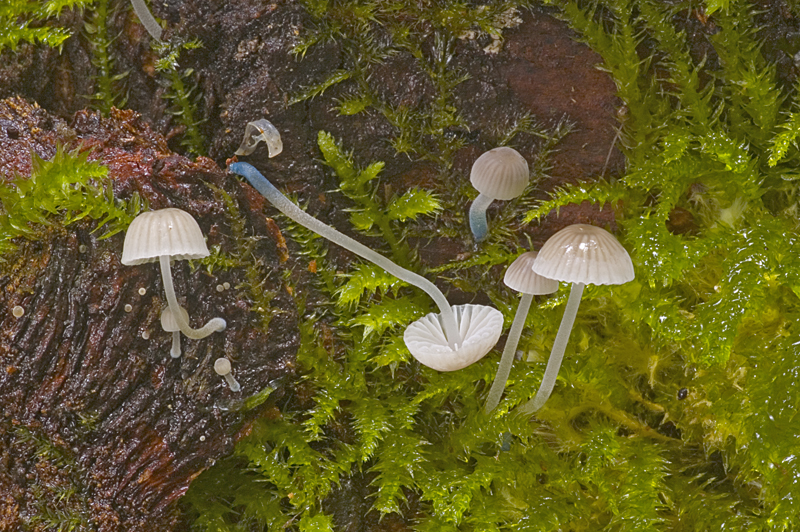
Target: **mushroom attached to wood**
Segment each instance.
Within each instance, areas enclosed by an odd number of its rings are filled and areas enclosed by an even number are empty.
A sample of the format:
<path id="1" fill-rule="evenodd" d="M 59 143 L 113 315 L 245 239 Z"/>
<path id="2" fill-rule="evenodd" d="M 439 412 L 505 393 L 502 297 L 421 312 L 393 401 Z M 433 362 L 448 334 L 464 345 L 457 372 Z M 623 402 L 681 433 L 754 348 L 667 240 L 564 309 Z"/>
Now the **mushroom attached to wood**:
<path id="1" fill-rule="evenodd" d="M 484 240 L 488 232 L 488 224 L 486 218 L 486 210 L 494 200 L 509 200 L 520 196 L 528 185 L 529 181 L 529 169 L 527 161 L 514 148 L 504 147 L 498 147 L 483 153 L 474 163 L 471 170 L 470 181 L 479 194 L 469 208 L 469 221 L 470 227 L 476 241 Z"/>
<path id="2" fill-rule="evenodd" d="M 222 357 L 217 359 L 214 364 L 214 371 L 225 379 L 229 387 L 232 392 L 239 392 L 241 389 L 240 385 L 236 379 L 232 375 L 232 369 L 230 361 L 226 358 Z"/>
<path id="3" fill-rule="evenodd" d="M 555 234 L 543 245 L 532 267 L 533 271 L 541 276 L 559 281 L 573 283 L 558 332 L 555 339 L 541 385 L 535 397 L 520 408 L 520 413 L 527 414 L 535 412 L 543 406 L 552 392 L 579 306 L 582 293 L 586 284 L 605 285 L 624 284 L 634 279 L 634 271 L 631 259 L 627 251 L 609 232 L 594 226 L 582 224 L 577 224 L 566 227 Z"/>
<path id="4" fill-rule="evenodd" d="M 202 339 L 215 332 L 226 329 L 226 321 L 221 318 L 213 318 L 200 329 L 193 329 L 189 324 L 188 315 L 182 312 L 174 291 L 170 264 L 172 260 L 198 259 L 209 255 L 203 235 L 196 221 L 188 212 L 175 208 L 168 208 L 159 210 L 145 212 L 136 217 L 130 225 L 126 233 L 121 262 L 126 265 L 137 265 L 149 262 L 159 261 L 166 297 L 172 316 L 181 332 L 191 339 Z"/>
<path id="5" fill-rule="evenodd" d="M 160 317 L 162 328 L 164 331 L 172 333 L 172 345 L 170 353 L 172 358 L 177 358 L 181 356 L 180 334 L 181 332 L 177 322 L 175 319 L 169 306 L 163 309 Z M 189 319 L 188 312 L 185 308 L 179 307 L 184 319 L 187 323 Z"/>
<path id="6" fill-rule="evenodd" d="M 532 271 L 532 266 L 537 256 L 537 252 L 531 251 L 520 255 L 507 269 L 504 278 L 504 283 L 512 289 L 522 294 L 504 349 L 495 379 L 489 392 L 485 408 L 486 413 L 491 412 L 499 403 L 508 378 L 516 350 L 534 295 L 542 295 L 554 293 L 558 290 L 558 281 L 540 276 Z"/>

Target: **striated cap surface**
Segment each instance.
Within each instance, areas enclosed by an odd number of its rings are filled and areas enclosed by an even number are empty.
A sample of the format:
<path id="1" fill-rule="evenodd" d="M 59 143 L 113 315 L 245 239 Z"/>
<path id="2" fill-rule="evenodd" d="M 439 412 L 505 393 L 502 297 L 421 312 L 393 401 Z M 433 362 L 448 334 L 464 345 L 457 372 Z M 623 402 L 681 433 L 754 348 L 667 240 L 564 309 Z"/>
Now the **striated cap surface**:
<path id="1" fill-rule="evenodd" d="M 174 208 L 169 208 L 145 212 L 137 216 L 129 226 L 125 237 L 121 262 L 126 265 L 135 265 L 157 260 L 161 255 L 167 255 L 175 260 L 196 259 L 210 255 L 203 234 L 195 219 L 188 213 L 180 209 Z"/>
<path id="2" fill-rule="evenodd" d="M 409 325 L 404 334 L 404 341 L 410 352 L 420 363 L 438 371 L 454 371 L 466 367 L 482 358 L 495 346 L 502 332 L 503 324 L 503 317 L 501 312 L 489 306 L 467 304 L 452 307 L 463 342 L 454 350 L 449 346 L 444 332 L 440 313 L 431 313 Z"/>
<path id="3" fill-rule="evenodd" d="M 536 273 L 532 270 L 532 266 L 539 253 L 533 251 L 522 253 L 507 269 L 504 278 L 504 283 L 509 287 L 516 291 L 524 294 L 541 295 L 553 293 L 558 290 L 559 284 L 556 280 L 544 277 Z"/>
<path id="4" fill-rule="evenodd" d="M 483 153 L 474 163 L 471 170 L 470 180 L 474 188 L 484 195 L 499 200 L 508 200 L 518 197 L 523 193 L 529 182 L 529 169 L 527 161 L 514 148 L 504 147 L 498 147 Z"/>
<path id="5" fill-rule="evenodd" d="M 603 229 L 591 225 L 577 224 L 567 227 L 554 234 L 542 247 L 532 267 L 533 271 L 542 276 L 564 282 L 603 285 L 626 283 L 634 279 L 634 270 L 629 254 L 613 235 Z"/>

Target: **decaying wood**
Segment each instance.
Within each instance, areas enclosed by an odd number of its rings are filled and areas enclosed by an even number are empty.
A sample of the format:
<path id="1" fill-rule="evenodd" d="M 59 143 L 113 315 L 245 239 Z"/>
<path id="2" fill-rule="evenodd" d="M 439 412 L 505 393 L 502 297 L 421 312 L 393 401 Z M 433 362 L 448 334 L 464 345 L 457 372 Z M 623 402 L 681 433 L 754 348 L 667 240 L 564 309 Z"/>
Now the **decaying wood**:
<path id="1" fill-rule="evenodd" d="M 227 320 L 228 328 L 201 341 L 183 339 L 184 355 L 176 360 L 169 357 L 171 334 L 161 330 L 159 317 L 165 302 L 157 264 L 125 267 L 120 262 L 124 234 L 101 240 L 95 222 L 80 222 L 65 227 L 57 223 L 43 231 L 39 240 L 17 242 L 18 248 L 0 268 L 0 530 L 48 530 L 49 519 L 82 524 L 87 531 L 171 530 L 176 522 L 175 502 L 185 491 L 194 477 L 231 450 L 238 431 L 255 412 L 236 411 L 243 399 L 270 386 L 278 388 L 272 397 L 279 396 L 282 382 L 292 377 L 298 340 L 295 306 L 275 272 L 280 260 L 273 222 L 261 214 L 262 199 L 209 160 L 194 162 L 169 152 L 163 139 L 143 124 L 133 112 L 115 112 L 109 120 L 90 112 L 80 112 L 70 125 L 19 99 L 0 101 L 0 171 L 4 177 L 29 174 L 31 152 L 48 159 L 59 144 L 85 151 L 108 166 L 117 197 L 128 200 L 135 191 L 154 208 L 179 207 L 193 214 L 208 238 L 208 244 L 242 259 L 242 265 L 226 270 L 191 269 L 185 261 L 173 266 L 178 295 L 196 325 L 218 315 Z M 213 371 L 213 360 L 224 355 L 231 359 L 243 392 L 233 394 Z M 265 331 L 264 312 L 253 311 L 254 290 L 247 277 L 262 273 L 261 290 L 274 294 L 269 303 L 273 317 Z M 228 193 L 242 215 L 234 221 L 219 193 Z M 15 305 L 26 311 L 19 319 L 11 313 Z M 225 281 L 231 289 L 216 290 Z"/>

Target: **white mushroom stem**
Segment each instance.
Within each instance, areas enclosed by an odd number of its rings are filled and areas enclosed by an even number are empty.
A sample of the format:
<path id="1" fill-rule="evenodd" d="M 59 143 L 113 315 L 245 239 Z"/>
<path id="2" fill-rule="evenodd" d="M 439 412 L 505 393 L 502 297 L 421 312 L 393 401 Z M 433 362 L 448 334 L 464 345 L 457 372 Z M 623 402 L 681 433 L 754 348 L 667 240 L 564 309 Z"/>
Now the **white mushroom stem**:
<path id="1" fill-rule="evenodd" d="M 151 13 L 144 1 L 145 0 L 130 0 L 135 13 L 146 30 L 155 40 L 160 41 L 163 29 Z"/>
<path id="2" fill-rule="evenodd" d="M 232 375 L 232 370 L 230 362 L 228 359 L 223 357 L 216 360 L 214 365 L 214 369 L 216 373 L 224 378 L 229 387 L 232 392 L 237 392 L 241 390 L 240 385 Z"/>
<path id="3" fill-rule="evenodd" d="M 443 293 L 430 281 L 420 275 L 405 269 L 371 249 L 311 216 L 297 206 L 279 191 L 254 167 L 247 163 L 236 162 L 229 166 L 230 171 L 242 176 L 275 207 L 286 216 L 299 224 L 382 268 L 393 276 L 426 292 L 434 301 L 440 309 L 446 338 L 450 347 L 455 350 L 462 342 L 454 314 Z"/>
<path id="4" fill-rule="evenodd" d="M 577 314 L 585 284 L 581 283 L 573 283 L 568 300 L 556 338 L 554 342 L 541 385 L 534 398 L 520 408 L 519 412 L 523 414 L 531 414 L 542 408 L 548 399 L 554 387 L 573 325 Z"/>
<path id="5" fill-rule="evenodd" d="M 480 193 L 470 206 L 469 213 L 469 221 L 470 227 L 476 241 L 480 241 L 484 239 L 488 232 L 488 224 L 486 216 L 486 212 L 489 206 L 495 199 Z"/>
<path id="6" fill-rule="evenodd" d="M 180 331 L 173 331 L 172 334 L 172 344 L 170 354 L 172 358 L 179 358 L 181 355 Z"/>
<path id="7" fill-rule="evenodd" d="M 193 329 L 189 324 L 187 319 L 182 313 L 175 294 L 171 276 L 170 255 L 161 255 L 159 259 L 163 282 L 168 304 L 175 320 L 181 332 L 189 338 L 194 339 L 201 339 L 206 337 L 215 332 L 221 331 L 226 328 L 226 323 L 224 319 L 220 318 L 212 318 L 206 325 L 199 329 Z M 173 349 L 174 347 L 174 337 L 173 339 Z"/>
<path id="8" fill-rule="evenodd" d="M 496 408 L 500 401 L 504 389 L 514 360 L 514 356 L 520 339 L 533 298 L 533 294 L 529 294 L 523 293 L 510 330 L 496 375 L 495 379 L 489 392 L 485 408 L 487 414 Z"/>

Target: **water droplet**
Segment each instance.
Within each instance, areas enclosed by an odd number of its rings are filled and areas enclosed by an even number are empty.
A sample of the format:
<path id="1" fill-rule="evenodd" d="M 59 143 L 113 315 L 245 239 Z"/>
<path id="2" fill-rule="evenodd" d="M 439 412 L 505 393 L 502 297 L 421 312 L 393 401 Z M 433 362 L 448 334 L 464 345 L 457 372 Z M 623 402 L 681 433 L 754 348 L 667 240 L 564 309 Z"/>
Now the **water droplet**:
<path id="1" fill-rule="evenodd" d="M 140 289 L 139 287 L 138 293 L 142 296 L 144 296 L 146 294 L 147 290 L 146 288 L 142 287 Z"/>
<path id="2" fill-rule="evenodd" d="M 125 312 L 130 312 L 134 309 L 133 308 L 130 304 L 126 304 L 124 308 Z"/>
<path id="3" fill-rule="evenodd" d="M 206 438 L 204 435 L 201 435 L 199 439 L 202 442 L 204 442 Z"/>

